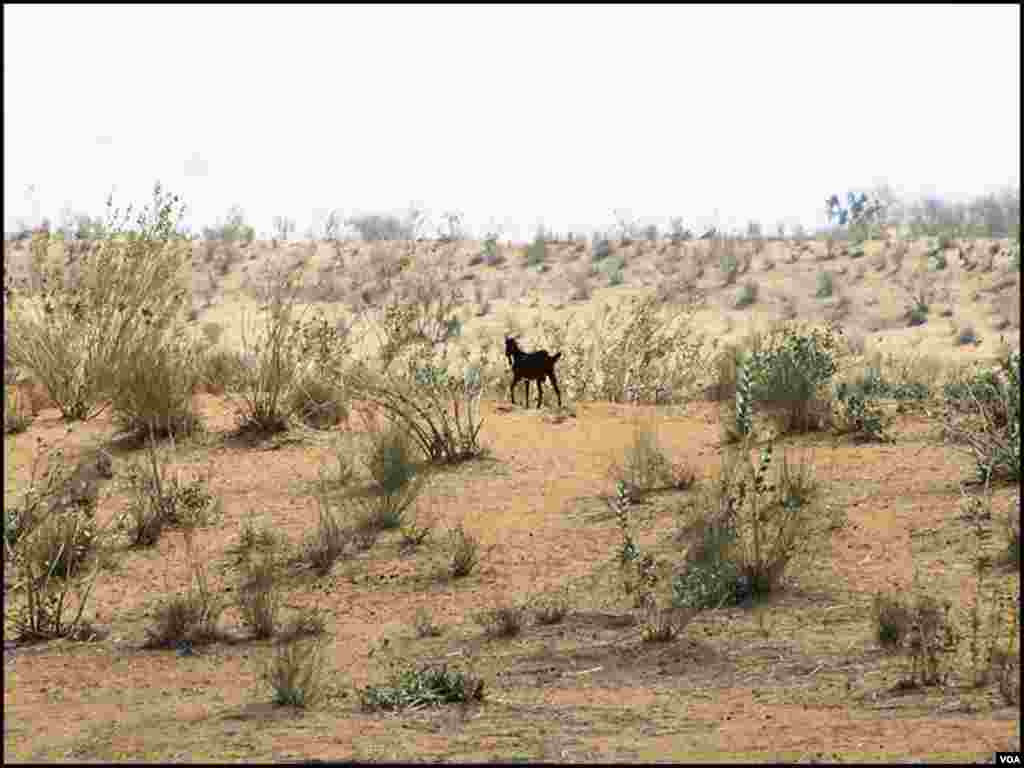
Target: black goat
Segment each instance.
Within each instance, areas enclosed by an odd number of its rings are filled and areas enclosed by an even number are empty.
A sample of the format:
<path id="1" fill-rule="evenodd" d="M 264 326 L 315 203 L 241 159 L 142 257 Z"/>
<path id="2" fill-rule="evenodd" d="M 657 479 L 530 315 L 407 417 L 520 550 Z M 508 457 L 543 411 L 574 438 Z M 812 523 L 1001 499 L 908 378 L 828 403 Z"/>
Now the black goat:
<path id="1" fill-rule="evenodd" d="M 561 352 L 552 356 L 545 349 L 529 353 L 522 352 L 514 338 L 506 337 L 505 352 L 513 371 L 513 379 L 510 391 L 511 401 L 515 405 L 514 392 L 517 382 L 526 379 L 526 407 L 529 408 L 529 391 L 530 381 L 536 381 L 538 385 L 538 408 L 542 407 L 543 397 L 543 382 L 546 377 L 554 387 L 560 408 L 562 404 L 560 391 L 554 371 L 554 366 L 561 356 Z"/>

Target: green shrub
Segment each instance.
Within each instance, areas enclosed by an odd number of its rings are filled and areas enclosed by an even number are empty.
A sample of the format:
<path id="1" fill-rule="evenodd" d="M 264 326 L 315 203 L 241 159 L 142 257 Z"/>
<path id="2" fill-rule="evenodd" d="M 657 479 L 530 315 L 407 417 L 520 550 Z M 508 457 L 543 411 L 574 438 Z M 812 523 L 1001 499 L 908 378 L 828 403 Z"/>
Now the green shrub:
<path id="1" fill-rule="evenodd" d="M 499 252 L 497 242 L 499 236 L 495 233 L 489 233 L 484 240 L 480 257 L 487 266 L 496 266 L 502 262 L 503 258 Z"/>
<path id="2" fill-rule="evenodd" d="M 843 381 L 836 388 L 835 395 L 840 411 L 837 431 L 852 435 L 856 442 L 888 442 L 889 438 L 884 434 L 888 422 L 873 396 L 857 385 L 849 386 Z"/>
<path id="3" fill-rule="evenodd" d="M 547 256 L 546 243 L 542 236 L 538 234 L 532 243 L 528 246 L 526 254 L 526 261 L 528 266 L 537 266 L 543 264 Z"/>
<path id="4" fill-rule="evenodd" d="M 767 474 L 772 461 L 772 445 L 762 449 L 759 463 L 755 466 L 749 458 L 749 443 L 745 439 L 734 456 L 724 456 L 719 482 L 702 509 L 698 506 L 699 517 L 686 533 L 695 543 L 689 547 L 684 567 L 673 581 L 673 603 L 676 607 L 698 610 L 736 604 L 778 589 L 789 562 L 807 548 L 815 527 L 818 487 L 813 477 L 813 468 L 806 460 L 794 465 L 784 457 L 777 469 L 775 483 L 769 483 Z"/>
<path id="5" fill-rule="evenodd" d="M 816 298 L 826 298 L 832 296 L 833 292 L 833 275 L 826 271 L 821 271 L 817 274 L 817 278 Z"/>
<path id="6" fill-rule="evenodd" d="M 745 363 L 750 366 L 752 385 L 750 396 L 754 402 L 765 407 L 773 413 L 784 433 L 793 430 L 802 432 L 819 427 L 822 415 L 817 411 L 821 403 L 818 397 L 819 388 L 831 381 L 838 368 L 836 361 L 838 335 L 842 335 L 842 328 L 832 323 L 825 330 L 811 329 L 808 333 L 793 323 L 786 323 L 762 337 L 756 337 Z"/>
<path id="7" fill-rule="evenodd" d="M 1021 384 L 1020 353 L 1018 349 L 1000 360 L 1000 371 L 985 371 L 947 383 L 941 419 L 945 435 L 954 445 L 968 453 L 974 459 L 978 481 L 1000 480 L 1020 482 L 1020 388 Z"/>
<path id="8" fill-rule="evenodd" d="M 748 281 L 740 287 L 734 306 L 738 309 L 746 307 L 751 305 L 757 301 L 759 285 L 753 281 Z"/>
<path id="9" fill-rule="evenodd" d="M 719 268 L 722 275 L 723 284 L 727 286 L 734 284 L 739 274 L 739 260 L 735 248 L 730 245 L 721 249 L 719 257 Z"/>
<path id="10" fill-rule="evenodd" d="M 683 570 L 674 579 L 672 585 L 674 604 L 680 607 L 698 610 L 713 609 L 740 603 L 750 595 L 750 589 L 737 564 L 731 557 L 729 551 L 735 544 L 735 530 L 728 520 L 702 520 L 697 535 L 697 543 L 688 550 Z"/>
<path id="11" fill-rule="evenodd" d="M 409 668 L 397 672 L 388 686 L 368 686 L 358 692 L 363 708 L 369 711 L 407 709 L 458 703 L 466 704 L 484 700 L 484 681 L 465 672 L 450 669 L 446 666 L 425 665 L 415 669 Z"/>

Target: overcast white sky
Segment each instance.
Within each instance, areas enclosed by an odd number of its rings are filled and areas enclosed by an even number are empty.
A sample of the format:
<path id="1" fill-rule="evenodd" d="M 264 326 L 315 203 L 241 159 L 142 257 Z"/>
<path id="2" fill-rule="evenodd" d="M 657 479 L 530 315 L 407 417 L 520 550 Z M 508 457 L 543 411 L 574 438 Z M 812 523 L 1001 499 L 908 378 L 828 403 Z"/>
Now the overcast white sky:
<path id="1" fill-rule="evenodd" d="M 475 233 L 499 226 L 505 238 L 526 239 L 540 223 L 557 231 L 591 231 L 614 224 L 613 210 L 627 210 L 641 224 L 681 215 L 689 226 L 740 226 L 752 217 L 773 233 L 777 219 L 817 226 L 825 195 L 886 180 L 911 197 L 928 190 L 954 200 L 1020 182 L 1020 6 L 517 6 L 21 6 L 4 4 L 4 230 L 18 219 L 58 218 L 63 206 L 99 215 L 112 187 L 118 204 L 146 202 L 155 179 L 186 199 L 192 229 L 214 224 L 237 202 L 258 231 L 270 232 L 273 215 L 293 217 L 300 233 L 332 207 L 344 214 L 402 210 L 418 202 L 439 222 L 442 211 L 459 210 Z"/>

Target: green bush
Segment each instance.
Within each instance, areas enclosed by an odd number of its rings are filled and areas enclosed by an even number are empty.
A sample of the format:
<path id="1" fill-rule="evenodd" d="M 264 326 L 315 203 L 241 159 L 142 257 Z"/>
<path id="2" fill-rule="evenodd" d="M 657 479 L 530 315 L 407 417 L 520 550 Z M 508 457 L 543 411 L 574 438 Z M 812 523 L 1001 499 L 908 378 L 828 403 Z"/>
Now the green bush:
<path id="1" fill-rule="evenodd" d="M 838 369 L 836 360 L 838 335 L 842 335 L 842 328 L 833 324 L 824 329 L 801 330 L 798 325 L 787 323 L 756 340 L 745 362 L 750 366 L 752 386 L 750 395 L 753 401 L 766 407 L 776 415 L 783 431 L 807 431 L 819 425 L 820 416 L 814 409 L 820 404 L 817 398 L 820 387 L 830 381 Z"/>
<path id="2" fill-rule="evenodd" d="M 872 396 L 856 385 L 850 386 L 843 382 L 837 386 L 835 395 L 840 407 L 839 432 L 851 434 L 856 442 L 889 442 L 884 430 L 888 422 Z"/>
<path id="3" fill-rule="evenodd" d="M 817 274 L 817 279 L 816 298 L 826 298 L 832 296 L 833 292 L 833 275 L 827 271 L 822 271 Z"/>
<path id="4" fill-rule="evenodd" d="M 1000 370 L 981 372 L 973 378 L 966 377 L 948 384 L 944 390 L 945 398 L 941 417 L 945 434 L 952 443 L 966 452 L 973 458 L 979 483 L 994 480 L 1020 482 L 1021 470 L 1020 442 L 1021 430 L 1020 417 L 1021 381 L 1020 350 L 1010 353 L 1000 361 Z"/>
<path id="5" fill-rule="evenodd" d="M 389 685 L 369 686 L 359 691 L 360 701 L 367 711 L 406 709 L 412 707 L 437 706 L 456 703 L 466 704 L 484 700 L 484 681 L 467 673 L 451 669 L 446 666 L 426 665 L 415 669 L 409 668 L 397 672 Z"/>
<path id="6" fill-rule="evenodd" d="M 740 287 L 734 306 L 738 309 L 746 307 L 751 305 L 757 301 L 759 285 L 753 281 L 748 281 Z"/>
<path id="7" fill-rule="evenodd" d="M 719 267 L 722 277 L 724 285 L 732 285 L 736 280 L 739 274 L 739 259 L 734 247 L 730 246 L 723 247 L 720 253 L 719 258 Z"/>
<path id="8" fill-rule="evenodd" d="M 527 247 L 526 260 L 528 266 L 537 266 L 543 264 L 547 256 L 546 243 L 541 234 L 538 234 L 532 243 Z"/>
<path id="9" fill-rule="evenodd" d="M 689 547 L 683 569 L 672 579 L 673 603 L 678 608 L 699 610 L 737 604 L 777 590 L 789 563 L 807 548 L 815 527 L 818 487 L 813 478 L 813 467 L 807 462 L 789 463 L 784 456 L 773 483 L 768 482 L 768 471 L 772 462 L 772 445 L 762 449 L 758 465 L 752 463 L 747 452 L 750 444 L 745 440 L 734 456 L 725 455 L 717 486 L 697 512 L 701 515 L 685 533 L 694 543 Z"/>

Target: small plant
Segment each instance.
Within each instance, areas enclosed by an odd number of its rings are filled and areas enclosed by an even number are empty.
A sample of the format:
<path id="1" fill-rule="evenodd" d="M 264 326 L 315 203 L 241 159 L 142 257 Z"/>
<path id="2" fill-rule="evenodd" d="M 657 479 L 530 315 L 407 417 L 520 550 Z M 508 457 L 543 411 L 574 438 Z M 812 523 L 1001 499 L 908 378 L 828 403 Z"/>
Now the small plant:
<path id="1" fill-rule="evenodd" d="M 734 306 L 739 309 L 752 305 L 757 301 L 758 293 L 758 284 L 752 280 L 746 282 L 741 286 L 736 298 Z"/>
<path id="2" fill-rule="evenodd" d="M 263 677 L 273 690 L 273 704 L 280 706 L 290 706 L 305 709 L 315 706 L 323 697 L 323 680 L 325 663 L 324 654 L 324 642 L 319 638 L 304 641 L 294 640 L 279 645 L 275 650 L 273 659 L 264 672 Z"/>
<path id="3" fill-rule="evenodd" d="M 325 473 L 321 470 L 317 498 L 319 516 L 317 528 L 305 540 L 301 553 L 301 558 L 309 563 L 317 575 L 323 576 L 330 572 L 335 562 L 341 557 L 351 555 L 355 548 L 355 534 L 351 527 L 342 525 L 333 510 L 329 500 L 328 483 Z"/>
<path id="4" fill-rule="evenodd" d="M 969 648 L 972 684 L 977 687 L 985 686 L 993 679 L 998 681 L 1000 691 L 1011 705 L 1019 703 L 1019 599 L 1007 594 L 995 582 L 989 590 L 987 575 L 993 560 L 985 550 L 990 534 L 988 522 L 992 517 L 992 499 L 991 484 L 987 479 L 981 495 L 968 495 L 961 483 L 961 515 L 973 524 L 975 539 L 975 594 L 969 617 L 970 627 Z M 1004 625 L 1007 637 L 1004 643 L 1002 637 Z"/>
<path id="5" fill-rule="evenodd" d="M 487 234 L 484 240 L 481 253 L 484 263 L 488 266 L 496 266 L 504 261 L 498 249 L 498 233 L 491 232 Z"/>
<path id="6" fill-rule="evenodd" d="M 936 248 L 929 251 L 927 260 L 928 262 L 928 268 L 932 271 L 940 271 L 945 269 L 948 265 L 946 256 L 943 250 L 942 250 Z"/>
<path id="7" fill-rule="evenodd" d="M 4 394 L 4 435 L 11 435 L 18 434 L 27 430 L 35 419 L 28 402 L 28 397 L 23 395 L 16 386 L 5 387 Z"/>
<path id="8" fill-rule="evenodd" d="M 889 442 L 890 440 L 885 434 L 887 423 L 883 413 L 871 395 L 855 385 L 851 387 L 842 381 L 835 390 L 840 409 L 837 431 L 842 434 L 851 434 L 856 442 Z"/>
<path id="9" fill-rule="evenodd" d="M 484 628 L 485 634 L 489 637 L 507 638 L 516 636 L 520 633 L 525 619 L 525 607 L 518 605 L 506 605 L 486 610 L 476 613 L 475 620 Z"/>
<path id="10" fill-rule="evenodd" d="M 459 703 L 466 704 L 484 700 L 484 681 L 468 673 L 452 669 L 447 666 L 426 665 L 418 668 L 408 668 L 397 671 L 389 685 L 367 687 L 359 691 L 359 697 L 364 708 L 368 711 L 413 709 Z"/>
<path id="11" fill-rule="evenodd" d="M 921 279 L 916 286 L 911 289 L 909 293 L 910 302 L 905 311 L 904 315 L 909 327 L 919 326 L 925 324 L 930 310 L 930 305 L 933 298 L 933 291 L 926 280 Z"/>
<path id="12" fill-rule="evenodd" d="M 817 286 L 815 294 L 817 298 L 826 298 L 832 296 L 833 292 L 833 274 L 826 271 L 820 271 L 817 275 Z"/>
<path id="13" fill-rule="evenodd" d="M 865 248 L 863 242 L 857 242 L 852 245 L 849 250 L 849 257 L 852 259 L 859 259 L 865 257 Z"/>
<path id="14" fill-rule="evenodd" d="M 281 628 L 278 634 L 280 641 L 287 642 L 301 638 L 316 637 L 325 634 L 327 622 L 323 611 L 316 606 L 309 606 L 301 609 L 288 620 Z"/>
<path id="15" fill-rule="evenodd" d="M 1008 511 L 1005 533 L 1006 537 L 1006 559 L 1012 566 L 1019 566 L 1021 559 L 1021 496 L 1019 492 L 1015 495 L 1015 502 Z"/>
<path id="16" fill-rule="evenodd" d="M 547 244 L 543 231 L 538 231 L 532 243 L 527 247 L 526 256 L 526 262 L 528 266 L 538 266 L 544 263 L 547 255 Z"/>
<path id="17" fill-rule="evenodd" d="M 425 606 L 418 607 L 415 615 L 414 624 L 416 635 L 420 639 L 439 636 L 443 630 L 434 623 L 430 612 Z"/>
<path id="18" fill-rule="evenodd" d="M 400 424 L 390 419 L 385 419 L 385 424 L 382 428 L 376 419 L 367 416 L 364 420 L 370 437 L 371 447 L 364 460 L 367 470 L 378 489 L 384 493 L 394 493 L 406 487 L 416 474 L 416 468 L 414 451 L 416 447 L 405 430 L 401 428 Z"/>
<path id="19" fill-rule="evenodd" d="M 880 645 L 887 650 L 892 651 L 902 647 L 904 640 L 909 632 L 912 621 L 912 616 L 911 612 L 898 596 L 879 593 L 874 596 L 873 607 L 873 613 L 876 626 L 876 636 Z"/>
<path id="20" fill-rule="evenodd" d="M 187 592 L 177 594 L 159 603 L 154 612 L 155 625 L 146 629 L 147 638 L 145 648 L 179 648 L 215 642 L 222 634 L 218 627 L 219 617 L 226 606 L 225 602 L 211 591 L 205 565 L 197 557 L 193 546 L 192 531 L 186 527 L 183 531 L 187 561 L 190 567 L 190 584 Z"/>
<path id="21" fill-rule="evenodd" d="M 262 556 L 246 563 L 243 567 L 243 577 L 238 589 L 239 603 L 243 623 L 251 629 L 254 637 L 258 639 L 266 639 L 272 637 L 277 629 L 281 600 L 280 590 L 277 584 L 277 563 L 272 550 Z"/>
<path id="22" fill-rule="evenodd" d="M 141 547 L 151 547 L 157 543 L 165 527 L 176 526 L 191 528 L 208 523 L 216 501 L 206 488 L 207 483 L 203 478 L 197 478 L 187 483 L 183 482 L 178 474 L 170 477 L 167 464 L 158 457 L 154 437 L 151 433 L 147 453 L 149 465 L 139 464 L 130 467 L 127 474 L 134 497 L 119 523 L 119 528 L 127 532 L 132 546 Z"/>
<path id="23" fill-rule="evenodd" d="M 722 277 L 723 285 L 731 285 L 736 282 L 737 277 L 740 273 L 738 256 L 734 247 L 732 247 L 731 241 L 722 241 L 730 245 L 724 245 L 719 254 L 719 267 Z"/>
<path id="24" fill-rule="evenodd" d="M 629 491 L 631 498 L 635 501 L 648 491 L 671 487 L 673 483 L 670 463 L 659 446 L 655 432 L 651 429 L 636 424 L 633 431 L 633 440 L 626 449 L 623 464 L 613 463 L 611 469 L 612 478 L 616 483 L 623 482 Z"/>
<path id="25" fill-rule="evenodd" d="M 447 539 L 448 572 L 452 579 L 462 578 L 468 575 L 475 569 L 479 562 L 480 552 L 480 544 L 478 538 L 464 529 L 463 525 L 460 523 L 449 531 Z"/>
<path id="26" fill-rule="evenodd" d="M 778 588 L 788 564 L 806 548 L 813 528 L 815 501 L 818 492 L 810 463 L 791 464 L 784 456 L 772 484 L 767 476 L 772 459 L 772 444 L 763 448 L 756 467 L 748 457 L 749 431 L 744 436 L 733 458 L 724 457 L 719 484 L 711 498 L 706 518 L 701 516 L 687 533 L 697 543 L 688 551 L 686 568 L 673 580 L 673 597 L 675 606 L 697 610 L 742 602 L 747 599 L 767 594 Z"/>
<path id="27" fill-rule="evenodd" d="M 910 675 L 904 682 L 905 687 L 914 687 L 919 684 L 924 685 L 940 685 L 945 683 L 949 673 L 948 669 L 944 669 L 943 656 L 955 654 L 959 640 L 955 625 L 949 614 L 951 604 L 948 600 L 941 602 L 927 594 L 919 594 L 911 614 L 911 622 L 905 641 L 911 661 Z"/>
<path id="28" fill-rule="evenodd" d="M 565 618 L 569 609 L 569 601 L 567 593 L 563 590 L 553 595 L 536 599 L 532 606 L 533 617 L 537 624 L 544 626 L 558 624 Z"/>
<path id="29" fill-rule="evenodd" d="M 944 390 L 944 400 L 940 419 L 947 439 L 974 459 L 978 481 L 983 483 L 991 479 L 1019 482 L 1020 478 L 1020 350 L 1007 354 L 1000 362 L 1000 370 L 977 373 L 975 377 L 948 382 Z"/>
<path id="30" fill-rule="evenodd" d="M 659 643 L 671 642 L 677 639 L 691 616 L 696 615 L 697 611 L 693 610 L 686 611 L 674 603 L 663 607 L 653 603 L 646 608 L 646 616 L 643 631 L 643 638 L 644 642 Z"/>
<path id="31" fill-rule="evenodd" d="M 83 615 L 99 570 L 105 561 L 109 528 L 97 526 L 94 519 L 95 495 L 89 492 L 78 504 L 75 479 L 77 471 L 68 477 L 61 449 L 50 450 L 40 440 L 40 449 L 33 459 L 30 484 L 17 505 L 4 509 L 4 562 L 11 567 L 16 580 L 11 597 L 20 592 L 25 598 L 20 604 L 9 603 L 7 610 L 12 635 L 17 641 L 30 643 L 63 637 L 83 639 L 92 632 Z M 75 595 L 78 610 L 73 610 L 70 596 Z M 47 467 L 45 472 L 39 471 L 45 455 Z M 86 567 L 90 558 L 93 562 L 91 569 Z"/>
<path id="32" fill-rule="evenodd" d="M 424 545 L 433 532 L 433 528 L 429 523 L 420 525 L 416 520 L 405 520 L 400 528 L 401 536 L 400 551 L 404 553 L 412 552 Z"/>
<path id="33" fill-rule="evenodd" d="M 298 378 L 294 389 L 290 392 L 285 408 L 308 426 L 318 429 L 329 429 L 336 426 L 347 418 L 348 408 L 343 388 L 333 381 L 313 371 Z"/>

